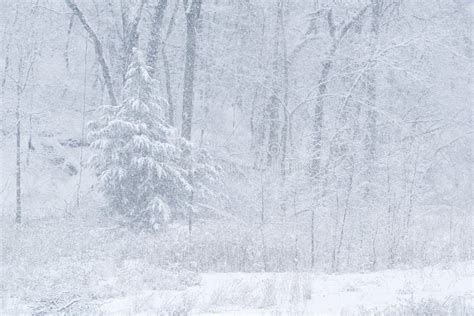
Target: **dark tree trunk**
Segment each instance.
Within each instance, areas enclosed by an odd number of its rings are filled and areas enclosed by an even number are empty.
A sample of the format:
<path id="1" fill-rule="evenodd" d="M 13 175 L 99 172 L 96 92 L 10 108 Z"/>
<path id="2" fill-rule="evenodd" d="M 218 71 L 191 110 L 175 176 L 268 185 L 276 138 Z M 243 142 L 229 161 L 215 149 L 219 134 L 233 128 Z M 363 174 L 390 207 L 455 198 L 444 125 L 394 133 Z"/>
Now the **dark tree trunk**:
<path id="1" fill-rule="evenodd" d="M 170 67 L 170 63 L 166 51 L 166 43 L 168 38 L 171 34 L 173 30 L 175 23 L 176 15 L 179 8 L 179 1 L 177 1 L 172 14 L 164 40 L 162 42 L 161 55 L 162 53 L 163 64 L 165 76 L 165 84 L 167 96 L 168 108 L 167 114 L 168 118 L 168 122 L 171 126 L 175 126 L 175 105 L 173 99 L 172 88 Z"/>
<path id="2" fill-rule="evenodd" d="M 164 14 L 167 6 L 167 0 L 159 0 L 157 5 L 155 6 L 153 15 L 151 23 L 152 23 L 151 27 L 150 38 L 148 43 L 148 47 L 146 59 L 147 66 L 149 67 L 149 72 L 150 76 L 154 78 L 155 76 L 157 66 L 158 54 L 160 50 L 160 46 L 162 43 L 161 36 L 161 32 L 163 21 Z"/>
<path id="3" fill-rule="evenodd" d="M 182 123 L 181 136 L 191 141 L 193 112 L 194 82 L 195 69 L 196 49 L 196 39 L 197 33 L 196 31 L 201 9 L 202 0 L 185 0 L 184 5 L 186 21 L 186 51 L 185 62 L 184 79 L 183 98 Z"/>
<path id="4" fill-rule="evenodd" d="M 320 176 L 321 159 L 322 139 L 322 133 L 324 118 L 324 101 L 325 95 L 327 90 L 328 78 L 329 73 L 332 66 L 332 58 L 334 54 L 336 49 L 334 47 L 330 53 L 329 57 L 323 64 L 323 68 L 321 72 L 321 76 L 318 82 L 318 94 L 315 107 L 313 126 L 313 149 L 310 168 L 310 172 L 312 179 L 317 180 Z"/>
<path id="5" fill-rule="evenodd" d="M 283 24 L 283 0 L 279 0 L 277 4 L 276 19 L 276 23 L 274 45 L 273 68 L 272 79 L 272 89 L 270 99 L 267 107 L 267 111 L 269 123 L 268 127 L 269 129 L 267 151 L 267 166 L 270 166 L 277 162 L 280 155 L 280 148 L 281 144 L 280 139 L 280 107 L 282 106 L 282 102 L 280 98 L 281 90 L 283 85 L 282 78 L 282 66 L 285 62 L 283 55 L 280 50 Z"/>
<path id="6" fill-rule="evenodd" d="M 366 127 L 367 132 L 365 136 L 365 141 L 366 167 L 367 165 L 366 175 L 370 181 L 374 161 L 376 153 L 377 131 L 377 116 L 378 116 L 376 104 L 377 100 L 376 82 L 377 80 L 375 70 L 371 68 L 366 77 L 366 87 L 367 91 L 368 107 Z M 371 0 L 372 16 L 370 46 L 373 54 L 375 51 L 380 25 L 380 17 L 382 10 L 382 4 L 380 0 Z M 369 189 L 367 186 L 365 195 L 369 195 Z"/>
<path id="7" fill-rule="evenodd" d="M 133 49 L 138 47 L 139 34 L 138 30 L 138 26 L 140 22 L 144 5 L 145 5 L 148 0 L 141 0 L 139 8 L 133 21 L 129 22 L 128 17 L 129 10 L 122 12 L 123 28 L 123 45 L 124 49 L 122 57 L 122 83 L 125 83 L 127 70 L 132 60 L 133 56 Z"/>

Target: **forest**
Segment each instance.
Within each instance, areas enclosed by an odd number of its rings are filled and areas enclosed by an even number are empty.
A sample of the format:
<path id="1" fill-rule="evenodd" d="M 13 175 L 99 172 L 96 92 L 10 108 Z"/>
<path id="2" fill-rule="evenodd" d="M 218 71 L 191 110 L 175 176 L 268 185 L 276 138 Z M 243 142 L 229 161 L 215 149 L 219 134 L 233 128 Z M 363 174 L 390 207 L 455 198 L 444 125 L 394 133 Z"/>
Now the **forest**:
<path id="1" fill-rule="evenodd" d="M 473 216 L 473 32 L 474 2 L 465 0 L 0 0 L 0 314 L 10 315 L 236 315 L 358 315 L 469 315 L 474 309 L 472 240 Z"/>

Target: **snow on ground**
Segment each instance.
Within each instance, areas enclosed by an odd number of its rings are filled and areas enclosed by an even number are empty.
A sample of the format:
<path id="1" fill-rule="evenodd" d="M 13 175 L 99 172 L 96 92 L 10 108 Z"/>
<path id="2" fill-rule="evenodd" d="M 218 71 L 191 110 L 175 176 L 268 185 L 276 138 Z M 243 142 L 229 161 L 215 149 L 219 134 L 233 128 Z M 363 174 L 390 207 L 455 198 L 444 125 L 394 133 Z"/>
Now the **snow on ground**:
<path id="1" fill-rule="evenodd" d="M 391 306 L 431 299 L 443 304 L 449 300 L 463 297 L 470 311 L 474 311 L 474 266 L 472 261 L 407 270 L 398 269 L 366 273 L 334 274 L 312 273 L 197 273 L 169 267 L 163 261 L 164 241 L 146 233 L 131 233 L 126 227 L 113 226 L 109 219 L 85 213 L 63 218 L 28 219 L 20 228 L 16 228 L 11 219 L 0 218 L 1 230 L 2 259 L 0 263 L 0 315 L 62 314 L 83 315 L 210 315 L 351 315 L 361 310 L 382 310 Z"/>
<path id="2" fill-rule="evenodd" d="M 430 299 L 445 302 L 451 298 L 463 297 L 468 305 L 472 305 L 474 296 L 473 281 L 474 271 L 472 262 L 456 263 L 448 269 L 437 267 L 428 267 L 423 269 L 401 270 L 389 270 L 371 273 L 359 273 L 332 275 L 324 274 L 292 273 L 204 273 L 200 284 L 183 292 L 175 291 L 162 292 L 156 291 L 148 291 L 140 294 L 107 300 L 99 309 L 106 314 L 134 314 L 151 315 L 159 311 L 176 310 L 177 305 L 195 315 L 264 315 L 268 314 L 293 315 L 299 314 L 310 315 L 336 315 L 357 313 L 361 310 L 368 310 L 376 308 L 380 310 L 393 305 L 402 304 L 409 301 L 414 302 Z"/>
<path id="3" fill-rule="evenodd" d="M 384 307 L 412 299 L 416 301 L 427 299 L 444 300 L 450 296 L 473 296 L 473 271 L 472 263 L 456 264 L 449 270 L 432 267 L 416 270 L 390 270 L 373 273 L 317 276 L 312 283 L 313 296 L 311 301 L 308 305 L 308 309 L 323 314 L 339 314 L 344 311 L 355 311 L 360 305 L 365 308 Z"/>

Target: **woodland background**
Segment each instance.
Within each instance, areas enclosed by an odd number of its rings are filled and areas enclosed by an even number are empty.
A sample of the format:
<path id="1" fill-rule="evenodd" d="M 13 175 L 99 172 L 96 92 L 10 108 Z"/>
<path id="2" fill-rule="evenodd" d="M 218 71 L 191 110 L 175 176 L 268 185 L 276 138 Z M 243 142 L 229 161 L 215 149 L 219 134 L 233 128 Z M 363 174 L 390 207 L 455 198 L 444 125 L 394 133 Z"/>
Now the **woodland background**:
<path id="1" fill-rule="evenodd" d="M 153 252 L 153 259 L 162 267 L 177 267 L 194 271 L 283 271 L 320 270 L 328 272 L 374 270 L 404 266 L 417 266 L 472 259 L 472 116 L 472 8 L 467 0 L 433 1 L 402 0 L 340 1 L 281 0 L 269 1 L 224 0 L 193 1 L 141 0 L 131 1 L 61 0 L 0 1 L 0 64 L 1 102 L 0 113 L 2 225 L 7 233 L 17 225 L 30 226 L 38 240 L 49 229 L 58 229 L 63 234 L 84 234 L 94 227 L 78 220 L 87 217 L 92 223 L 106 221 L 145 241 L 135 251 Z M 213 171 L 202 174 L 204 186 L 196 180 L 182 205 L 169 208 L 169 217 L 150 228 L 135 227 L 116 214 L 101 192 L 94 168 L 89 165 L 91 122 L 99 118 L 98 109 L 105 105 L 120 105 L 127 99 L 126 78 L 130 63 L 140 53 L 153 83 L 153 94 L 162 104 L 160 119 L 177 142 L 183 140 L 192 159 L 179 170 L 191 170 L 197 178 L 200 168 Z M 4 233 L 3 261 L 9 263 L 11 251 L 34 241 Z M 18 196 L 18 169 L 21 169 L 21 191 Z M 21 201 L 19 216 L 17 195 Z M 178 199 L 178 192 L 168 191 Z"/>

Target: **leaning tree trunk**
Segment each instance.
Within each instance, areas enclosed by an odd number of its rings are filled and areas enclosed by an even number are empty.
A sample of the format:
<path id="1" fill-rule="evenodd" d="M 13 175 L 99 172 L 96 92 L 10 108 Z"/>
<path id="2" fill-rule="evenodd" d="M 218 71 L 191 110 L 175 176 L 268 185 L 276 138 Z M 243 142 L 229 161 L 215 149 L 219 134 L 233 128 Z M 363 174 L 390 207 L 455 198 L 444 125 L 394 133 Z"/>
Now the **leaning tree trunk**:
<path id="1" fill-rule="evenodd" d="M 103 48 L 102 44 L 94 30 L 91 27 L 87 21 L 82 11 L 76 5 L 73 0 L 64 0 L 68 6 L 79 19 L 84 28 L 89 35 L 92 39 L 94 43 L 95 50 L 97 57 L 98 61 L 101 66 L 104 79 L 107 89 L 110 101 L 112 106 L 117 106 L 118 104 L 115 93 L 114 92 L 112 80 L 109 67 L 105 59 Z"/>

